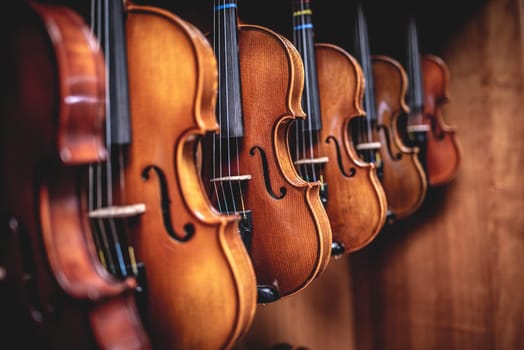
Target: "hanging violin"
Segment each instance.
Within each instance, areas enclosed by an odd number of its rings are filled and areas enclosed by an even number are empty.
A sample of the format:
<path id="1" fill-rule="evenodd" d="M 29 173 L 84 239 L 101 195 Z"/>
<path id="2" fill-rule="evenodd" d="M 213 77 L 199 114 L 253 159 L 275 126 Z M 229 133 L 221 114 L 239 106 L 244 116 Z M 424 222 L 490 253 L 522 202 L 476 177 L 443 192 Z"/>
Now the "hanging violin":
<path id="1" fill-rule="evenodd" d="M 375 110 L 378 115 L 378 124 L 377 129 L 380 142 L 385 146 L 381 148 L 381 157 L 383 164 L 383 184 L 387 195 L 389 207 L 397 219 L 402 219 L 414 213 L 422 204 L 425 198 L 427 190 L 427 184 L 426 175 L 418 157 L 419 149 L 407 146 L 402 139 L 398 126 L 399 117 L 406 114 L 409 110 L 405 101 L 407 86 L 407 74 L 399 62 L 390 57 L 379 55 L 371 56 L 375 106 Z"/>
<path id="2" fill-rule="evenodd" d="M 408 50 L 407 69 L 409 78 L 408 101 L 410 112 L 407 117 L 406 134 L 406 142 L 420 148 L 420 160 L 426 170 L 429 186 L 439 186 L 450 182 L 455 178 L 460 164 L 461 152 L 455 129 L 449 126 L 444 122 L 442 108 L 449 100 L 447 88 L 449 83 L 449 69 L 442 59 L 434 55 L 420 55 L 417 29 L 414 17 L 410 17 L 408 23 Z"/>
<path id="3" fill-rule="evenodd" d="M 131 276 L 121 280 L 114 279 L 96 258 L 93 237 L 87 220 L 88 212 L 83 204 L 89 190 L 83 183 L 90 165 L 103 162 L 108 157 L 103 138 L 105 79 L 104 61 L 97 42 L 80 16 L 68 7 L 24 2 L 16 5 L 11 35 L 13 45 L 7 53 L 12 56 L 12 97 L 2 114 L 2 134 L 0 147 L 5 168 L 2 173 L 1 200 L 0 204 L 7 244 L 6 271 L 8 281 L 12 284 L 18 299 L 12 302 L 25 308 L 23 324 L 25 336 L 15 345 L 51 349 L 149 349 L 149 341 L 141 324 L 134 297 L 137 280 Z M 21 317 L 19 312 L 13 319 Z"/>
<path id="4" fill-rule="evenodd" d="M 377 164 L 378 172 L 386 194 L 388 209 L 388 221 L 404 218 L 411 214 L 420 207 L 425 197 L 427 185 L 423 169 L 417 157 L 418 150 L 406 146 L 402 141 L 397 128 L 397 118 L 408 110 L 404 100 L 406 91 L 407 78 L 403 68 L 398 62 L 391 58 L 377 55 L 373 61 L 370 52 L 365 13 L 361 1 L 357 1 L 357 5 L 355 25 L 355 51 L 363 68 L 366 84 L 364 99 L 366 115 L 353 129 L 354 143 L 358 152 L 364 160 Z"/>
<path id="5" fill-rule="evenodd" d="M 311 0 L 293 0 L 293 41 L 303 59 L 306 79 L 302 102 L 307 118 L 295 122 L 291 135 L 293 140 L 289 143 L 297 169 L 304 179 L 311 181 L 322 178 L 323 182 L 333 188 L 325 202 L 326 208 L 333 232 L 333 256 L 358 250 L 370 243 L 384 225 L 386 214 L 386 197 L 373 164 L 363 162 L 348 144 L 348 125 L 352 119 L 364 114 L 362 103 L 364 80 L 362 70 L 356 59 L 341 48 L 331 44 L 314 44 Z M 318 155 L 324 155 L 327 160 L 320 168 Z"/>
<path id="6" fill-rule="evenodd" d="M 213 50 L 204 36 L 194 26 L 168 11 L 157 7 L 136 5 L 128 0 L 125 5 L 126 15 L 126 33 L 132 139 L 123 156 L 126 201 L 130 203 L 144 203 L 145 211 L 129 223 L 129 235 L 136 250 L 136 257 L 144 263 L 146 292 L 144 315 L 155 349 L 230 349 L 238 338 L 246 332 L 253 319 L 256 306 L 256 280 L 249 256 L 237 231 L 238 217 L 219 213 L 213 208 L 205 193 L 196 161 L 197 149 L 201 136 L 218 129 L 215 116 L 217 77 L 217 65 Z"/>
<path id="7" fill-rule="evenodd" d="M 248 248 L 255 271 L 259 293 L 259 302 L 268 303 L 301 291 L 323 271 L 329 262 L 332 237 L 328 218 L 319 196 L 320 184 L 307 182 L 301 179 L 294 169 L 288 150 L 288 131 L 292 120 L 304 117 L 300 102 L 304 79 L 302 62 L 298 53 L 292 44 L 281 35 L 261 26 L 237 24 L 237 1 L 221 0 L 214 3 L 215 20 L 212 40 L 219 67 L 219 97 L 217 111 L 220 128 L 218 133 L 208 135 L 203 145 L 203 176 L 211 200 L 221 212 L 238 214 L 241 218 L 239 232 Z"/>

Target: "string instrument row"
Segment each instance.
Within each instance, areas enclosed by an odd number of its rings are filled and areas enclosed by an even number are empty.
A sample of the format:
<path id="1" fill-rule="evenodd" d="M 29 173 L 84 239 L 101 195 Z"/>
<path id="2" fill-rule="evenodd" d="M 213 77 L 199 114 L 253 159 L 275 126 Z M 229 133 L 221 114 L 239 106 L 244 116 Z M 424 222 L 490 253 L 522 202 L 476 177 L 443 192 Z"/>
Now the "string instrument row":
<path id="1" fill-rule="evenodd" d="M 335 44 L 314 42 L 312 0 L 292 0 L 292 39 L 269 28 L 239 20 L 237 0 L 214 0 L 212 30 L 206 32 L 167 8 L 117 0 L 91 0 L 89 11 L 83 17 L 71 7 L 28 1 L 18 3 L 5 36 L 9 40 L 5 86 L 13 87 L 12 97 L 2 107 L 2 160 L 0 215 L 4 225 L 0 254 L 0 291 L 9 307 L 1 319 L 7 330 L 22 328 L 37 336 L 32 340 L 8 336 L 9 345 L 52 349 L 229 349 L 248 331 L 258 305 L 290 298 L 305 289 L 325 271 L 332 258 L 357 251 L 369 245 L 386 224 L 413 215 L 425 198 L 427 186 L 443 184 L 456 174 L 459 157 L 450 166 L 451 149 L 458 150 L 452 130 L 440 122 L 448 76 L 443 61 L 427 55 L 419 58 L 414 25 L 410 29 L 410 64 L 408 72 L 394 58 L 370 53 L 364 7 L 357 1 L 354 54 Z"/>
<path id="2" fill-rule="evenodd" d="M 293 40 L 301 54 L 303 60 L 306 79 L 302 103 L 307 115 L 306 121 L 297 121 L 294 130 L 291 151 L 295 158 L 297 168 L 305 179 L 311 181 L 319 174 L 323 176 L 324 188 L 328 183 L 333 190 L 324 199 L 327 211 L 333 230 L 333 254 L 338 255 L 355 251 L 364 247 L 379 233 L 385 223 L 386 211 L 386 200 L 383 188 L 379 181 L 375 166 L 361 160 L 353 148 L 351 137 L 348 131 L 351 121 L 365 113 L 362 104 L 364 89 L 364 76 L 361 68 L 356 59 L 340 47 L 332 44 L 314 43 L 311 1 L 293 0 Z M 315 154 L 325 155 L 322 163 Z M 322 169 L 317 164 L 323 164 Z"/>

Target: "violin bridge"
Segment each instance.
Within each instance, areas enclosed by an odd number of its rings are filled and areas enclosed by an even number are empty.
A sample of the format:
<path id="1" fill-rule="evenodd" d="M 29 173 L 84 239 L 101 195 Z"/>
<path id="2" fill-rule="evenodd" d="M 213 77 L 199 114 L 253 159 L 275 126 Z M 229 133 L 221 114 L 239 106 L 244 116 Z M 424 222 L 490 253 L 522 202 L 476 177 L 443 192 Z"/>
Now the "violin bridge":
<path id="1" fill-rule="evenodd" d="M 89 218 L 98 219 L 123 218 L 138 216 L 143 214 L 146 212 L 146 208 L 145 204 L 140 203 L 138 204 L 119 206 L 110 206 L 97 209 L 89 212 L 88 215 Z"/>
<path id="2" fill-rule="evenodd" d="M 328 157 L 318 157 L 316 158 L 306 158 L 297 160 L 293 163 L 296 165 L 307 165 L 324 164 L 328 162 Z"/>
<path id="3" fill-rule="evenodd" d="M 356 149 L 359 150 L 377 150 L 381 148 L 381 143 L 379 142 L 368 142 L 366 143 L 361 143 L 356 145 Z"/>
<path id="4" fill-rule="evenodd" d="M 431 130 L 430 125 L 426 124 L 420 124 L 416 125 L 410 125 L 407 127 L 407 131 L 411 133 L 422 132 L 428 132 Z"/>
<path id="5" fill-rule="evenodd" d="M 252 179 L 252 176 L 250 175 L 239 175 L 237 176 L 228 176 L 215 178 L 208 180 L 211 182 L 226 182 L 230 181 L 233 182 L 243 181 L 247 181 Z"/>

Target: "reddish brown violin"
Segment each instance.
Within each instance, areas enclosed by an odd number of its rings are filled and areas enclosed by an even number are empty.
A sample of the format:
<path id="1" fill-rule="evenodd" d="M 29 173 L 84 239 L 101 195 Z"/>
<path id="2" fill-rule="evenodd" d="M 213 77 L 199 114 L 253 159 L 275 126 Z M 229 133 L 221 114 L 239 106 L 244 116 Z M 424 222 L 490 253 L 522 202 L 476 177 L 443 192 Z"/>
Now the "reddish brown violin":
<path id="1" fill-rule="evenodd" d="M 364 99 L 366 113 L 365 119 L 360 121 L 353 130 L 357 149 L 362 158 L 376 164 L 379 172 L 379 176 L 385 190 L 388 204 L 388 222 L 403 218 L 414 212 L 421 205 L 426 193 L 427 185 L 424 172 L 417 158 L 417 149 L 405 146 L 399 134 L 397 124 L 399 116 L 406 112 L 407 108 L 404 100 L 406 92 L 407 79 L 403 68 L 396 60 L 382 56 L 378 56 L 372 60 L 367 32 L 367 24 L 362 1 L 357 1 L 357 6 L 355 26 L 355 51 L 363 68 L 366 85 Z"/>
<path id="2" fill-rule="evenodd" d="M 449 99 L 448 95 L 449 71 L 444 61 L 435 55 L 421 55 L 418 46 L 418 35 L 415 21 L 412 16 L 408 23 L 408 73 L 409 79 L 408 102 L 410 110 L 407 120 L 407 142 L 420 148 L 420 159 L 426 171 L 429 185 L 434 186 L 446 184 L 455 178 L 460 164 L 461 152 L 455 129 L 447 125 L 443 120 L 442 109 Z"/>
<path id="3" fill-rule="evenodd" d="M 2 131 L 0 148 L 4 166 L 0 191 L 5 240 L 8 245 L 6 261 L 7 278 L 15 292 L 17 299 L 8 301 L 23 307 L 27 313 L 18 310 L 13 319 L 23 318 L 23 338 L 15 345 L 19 348 L 70 349 L 149 349 L 149 341 L 141 324 L 134 299 L 136 280 L 132 277 L 120 280 L 113 278 L 96 258 L 95 245 L 87 219 L 87 211 L 83 204 L 89 192 L 83 181 L 88 172 L 88 165 L 104 161 L 107 154 L 103 139 L 105 84 L 105 66 L 98 45 L 80 16 L 66 7 L 24 2 L 16 6 L 10 37 L 12 44 L 7 52 L 11 57 L 12 98 L 2 113 Z"/>
<path id="4" fill-rule="evenodd" d="M 398 129 L 398 118 L 409 111 L 405 101 L 407 85 L 407 76 L 403 67 L 395 60 L 390 57 L 375 55 L 372 59 L 372 75 L 374 90 L 374 97 L 378 123 L 377 136 L 383 146 L 380 150 L 383 167 L 383 184 L 390 210 L 394 213 L 396 219 L 402 219 L 414 213 L 421 205 L 425 198 L 427 187 L 426 175 L 418 157 L 418 148 L 409 147 L 404 144 Z"/>
<path id="5" fill-rule="evenodd" d="M 248 249 L 254 266 L 259 288 L 259 302 L 269 302 L 300 292 L 323 271 L 330 259 L 331 231 L 327 215 L 322 205 L 319 194 L 320 184 L 307 182 L 301 179 L 294 169 L 288 148 L 288 135 L 290 123 L 298 117 L 304 117 L 300 102 L 304 79 L 302 62 L 297 51 L 289 41 L 282 36 L 264 27 L 252 25 L 237 25 L 236 0 L 215 1 L 215 27 L 213 33 L 213 43 L 219 66 L 219 92 L 218 117 L 221 132 L 209 135 L 203 147 L 204 157 L 203 175 L 213 202 L 220 211 L 227 213 L 236 213 L 241 216 L 239 231 Z"/>
<path id="6" fill-rule="evenodd" d="M 256 304 L 256 280 L 251 262 L 237 229 L 238 217 L 219 213 L 212 206 L 204 190 L 196 162 L 196 151 L 201 135 L 218 130 L 215 113 L 217 81 L 217 65 L 213 50 L 204 36 L 193 26 L 172 13 L 156 7 L 136 5 L 127 1 L 126 31 L 132 129 L 132 141 L 127 148 L 125 163 L 126 200 L 130 203 L 142 203 L 146 210 L 129 224 L 130 235 L 136 249 L 136 256 L 145 265 L 145 316 L 155 349 L 228 349 L 245 333 L 253 320 Z"/>
<path id="7" fill-rule="evenodd" d="M 386 214 L 386 198 L 374 165 L 362 161 L 350 145 L 348 130 L 349 123 L 353 118 L 363 115 L 362 99 L 364 87 L 364 78 L 361 67 L 353 57 L 339 47 L 329 44 L 314 44 L 311 1 L 293 0 L 293 40 L 302 56 L 306 73 L 305 89 L 302 102 L 307 118 L 296 122 L 293 140 L 290 144 L 297 168 L 304 178 L 309 180 L 322 179 L 327 194 L 325 202 L 326 208 L 333 232 L 332 254 L 337 255 L 358 250 L 370 243 L 384 225 Z M 328 160 L 319 168 L 316 155 L 325 155 Z M 315 52 L 308 49 L 315 47 Z"/>

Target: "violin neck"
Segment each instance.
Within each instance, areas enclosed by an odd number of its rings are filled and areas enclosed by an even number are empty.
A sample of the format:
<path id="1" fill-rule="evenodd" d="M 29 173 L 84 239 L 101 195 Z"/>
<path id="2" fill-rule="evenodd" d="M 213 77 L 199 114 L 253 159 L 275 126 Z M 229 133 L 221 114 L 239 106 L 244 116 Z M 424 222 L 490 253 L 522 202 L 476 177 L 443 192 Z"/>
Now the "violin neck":
<path id="1" fill-rule="evenodd" d="M 354 53 L 361 65 L 365 79 L 364 99 L 363 102 L 366 113 L 366 119 L 369 127 L 370 123 L 377 121 L 377 116 L 374 95 L 374 87 L 372 69 L 371 57 L 367 26 L 367 21 L 362 1 L 358 0 L 357 3 L 354 34 L 355 35 L 354 46 Z"/>
<path id="2" fill-rule="evenodd" d="M 128 79 L 127 54 L 123 19 L 124 15 L 123 2 L 121 1 L 103 0 L 101 7 L 96 10 L 96 20 L 94 21 L 97 25 L 98 38 L 101 43 L 106 62 L 108 87 L 106 93 L 106 124 L 107 128 L 106 137 L 106 142 L 108 146 L 115 145 L 125 145 L 131 143 L 131 126 L 129 106 Z"/>
<path id="3" fill-rule="evenodd" d="M 407 53 L 407 62 L 408 84 L 407 98 L 409 106 L 410 106 L 411 114 L 416 114 L 421 112 L 423 108 L 424 95 L 421 64 L 420 59 L 420 53 L 416 23 L 414 18 L 412 15 L 408 22 L 407 34 L 408 38 Z"/>
<path id="4" fill-rule="evenodd" d="M 303 108 L 307 116 L 307 121 L 304 126 L 303 130 L 308 131 L 319 131 L 322 127 L 320 111 L 320 104 L 314 42 L 314 36 L 311 5 L 311 0 L 293 0 L 293 42 L 300 54 L 303 60 L 305 77 L 304 90 L 302 97 L 302 102 Z"/>
<path id="5" fill-rule="evenodd" d="M 219 84 L 218 88 L 217 115 L 220 126 L 220 135 L 224 138 L 238 138 L 243 136 L 242 105 L 240 78 L 240 71 L 238 51 L 237 0 L 214 0 L 214 17 L 213 48 L 217 59 L 218 67 Z"/>

